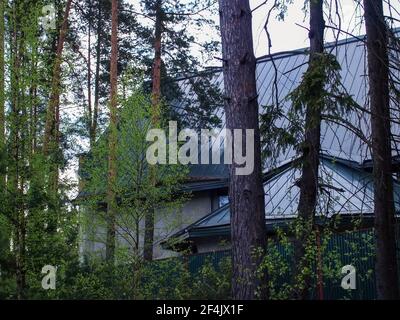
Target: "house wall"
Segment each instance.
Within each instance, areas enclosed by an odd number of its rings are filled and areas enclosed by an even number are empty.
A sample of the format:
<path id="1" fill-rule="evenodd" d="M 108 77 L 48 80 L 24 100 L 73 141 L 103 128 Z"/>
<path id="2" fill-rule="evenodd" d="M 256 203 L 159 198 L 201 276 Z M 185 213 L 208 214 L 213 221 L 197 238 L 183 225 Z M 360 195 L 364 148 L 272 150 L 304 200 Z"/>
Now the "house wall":
<path id="1" fill-rule="evenodd" d="M 169 250 L 165 250 L 161 247 L 160 242 L 169 236 L 191 224 L 205 216 L 215 209 L 216 203 L 215 197 L 213 191 L 200 191 L 192 194 L 191 198 L 185 203 L 181 209 L 172 211 L 164 208 L 156 211 L 155 216 L 154 244 L 153 253 L 154 259 L 162 259 L 179 255 L 179 253 Z M 98 256 L 105 256 L 105 248 L 106 230 L 105 226 L 101 226 L 101 214 L 97 212 L 93 213 L 83 207 L 80 210 L 82 221 L 80 251 L 82 257 L 88 254 L 94 254 Z M 129 236 L 121 236 L 127 228 L 124 225 L 116 235 L 119 247 L 123 247 L 132 248 L 133 243 Z M 144 236 L 144 219 L 141 219 L 139 226 L 140 231 L 139 238 L 139 250 L 143 250 Z M 136 233 L 127 231 L 134 235 Z"/>
<path id="2" fill-rule="evenodd" d="M 183 207 L 180 212 L 175 212 L 169 213 L 162 210 L 156 215 L 155 234 L 154 259 L 161 259 L 179 255 L 178 253 L 170 250 L 164 250 L 159 243 L 166 238 L 176 232 L 195 222 L 208 214 L 213 210 L 214 202 L 215 202 L 212 191 L 203 191 L 194 193 L 191 198 Z"/>
<path id="3" fill-rule="evenodd" d="M 80 242 L 79 247 L 81 262 L 85 255 L 89 254 L 93 254 L 97 256 L 105 258 L 106 229 L 102 224 L 96 213 L 94 213 L 89 210 L 84 206 L 80 206 L 79 210 L 80 214 Z"/>

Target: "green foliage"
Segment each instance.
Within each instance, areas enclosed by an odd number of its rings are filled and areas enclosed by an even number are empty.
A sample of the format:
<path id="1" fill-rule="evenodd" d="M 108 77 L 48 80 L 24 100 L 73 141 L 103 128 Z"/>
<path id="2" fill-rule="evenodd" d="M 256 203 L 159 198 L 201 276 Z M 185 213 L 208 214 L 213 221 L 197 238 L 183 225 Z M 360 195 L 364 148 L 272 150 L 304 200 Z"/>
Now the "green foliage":
<path id="1" fill-rule="evenodd" d="M 66 268 L 57 271 L 57 285 L 56 290 L 30 292 L 31 298 L 42 299 L 75 299 L 79 300 L 93 299 L 97 300 L 108 299 L 126 300 L 130 299 L 151 300 L 213 299 L 228 299 L 230 292 L 231 266 L 229 257 L 221 259 L 218 263 L 213 263 L 208 258 L 196 273 L 188 269 L 188 261 L 193 257 L 189 256 L 155 261 L 148 263 L 126 259 L 124 263 L 117 266 L 111 267 L 95 257 L 80 264 L 70 265 Z M 8 289 L 13 290 L 11 282 Z"/>
<path id="2" fill-rule="evenodd" d="M 53 297 L 54 293 L 41 289 L 42 267 L 51 264 L 62 269 L 78 261 L 77 242 L 77 230 L 76 211 L 69 205 L 67 193 L 71 186 L 60 178 L 59 191 L 48 187 L 54 173 L 50 164 L 39 152 L 39 134 L 44 124 L 44 113 L 40 113 L 47 106 L 52 67 L 52 60 L 48 51 L 48 46 L 52 39 L 51 36 L 46 37 L 44 30 L 40 26 L 39 21 L 43 7 L 48 1 L 7 1 L 5 13 L 6 21 L 6 43 L 5 62 L 9 84 L 6 89 L 6 147 L 1 151 L 0 162 L 0 176 L 7 172 L 7 185 L 0 193 L 0 266 L 1 270 L 0 281 L 0 298 L 17 298 L 16 276 L 19 272 L 25 275 L 26 283 L 22 289 L 24 295 L 29 298 L 38 298 Z M 63 170 L 63 153 L 60 148 L 56 161 Z"/>
<path id="3" fill-rule="evenodd" d="M 312 110 L 317 111 L 321 118 L 328 121 L 332 118 L 339 122 L 348 111 L 356 109 L 357 105 L 352 96 L 347 93 L 341 82 L 341 67 L 335 56 L 329 53 L 317 54 L 311 59 L 307 70 L 304 74 L 300 83 L 282 102 L 278 101 L 278 105 L 274 105 L 264 106 L 264 112 L 261 118 L 261 132 L 263 140 L 263 157 L 275 159 L 281 152 L 285 152 L 289 148 L 293 147 L 301 150 L 302 144 L 304 140 L 305 126 L 305 117 L 306 107 Z M 313 126 L 318 119 L 310 119 L 309 127 Z"/>
<path id="4" fill-rule="evenodd" d="M 181 186 L 187 175 L 187 168 L 179 164 L 149 166 L 146 157 L 146 152 L 150 143 L 146 141 L 147 132 L 152 128 L 150 97 L 134 87 L 132 94 L 125 100 L 121 101 L 122 106 L 119 110 L 118 119 L 117 174 L 117 184 L 115 188 L 117 196 L 117 222 L 119 242 L 130 248 L 134 256 L 140 256 L 140 242 L 143 236 L 143 224 L 147 212 L 156 211 L 156 221 L 163 221 L 164 232 L 168 233 L 175 228 L 180 220 L 180 208 L 187 200 L 189 195 L 181 190 Z M 96 143 L 81 169 L 81 176 L 85 181 L 82 193 L 88 196 L 81 200 L 84 208 L 82 220 L 85 235 L 92 235 L 91 241 L 104 243 L 105 239 L 98 230 L 105 227 L 107 223 L 104 210 L 105 202 L 105 193 L 107 186 L 107 175 L 108 145 L 106 137 L 107 132 Z M 162 128 L 167 124 L 161 120 Z"/>
<path id="5" fill-rule="evenodd" d="M 212 259 L 207 259 L 200 269 L 193 278 L 192 281 L 193 285 L 190 299 L 224 300 L 230 298 L 231 292 L 232 266 L 230 256 L 224 257 L 217 262 L 213 262 Z"/>
<path id="6" fill-rule="evenodd" d="M 374 285 L 373 265 L 374 261 L 374 240 L 373 229 L 359 231 L 357 226 L 358 220 L 353 222 L 355 230 L 349 230 L 342 232 L 337 229 L 339 217 L 319 228 L 318 235 L 315 229 L 308 234 L 305 240 L 305 253 L 302 259 L 302 268 L 295 278 L 293 277 L 295 268 L 293 264 L 293 242 L 296 233 L 304 229 L 305 225 L 298 220 L 291 223 L 285 229 L 278 229 L 276 238 L 269 240 L 266 254 L 259 270 L 266 270 L 268 274 L 268 286 L 270 299 L 277 300 L 293 299 L 293 293 L 307 285 L 310 299 L 318 299 L 319 290 L 318 283 L 320 274 L 323 282 L 322 286 L 324 290 L 325 299 L 356 299 L 375 298 L 370 288 Z M 340 272 L 345 265 L 351 265 L 356 268 L 357 290 L 345 290 L 341 288 L 341 281 L 344 275 Z"/>

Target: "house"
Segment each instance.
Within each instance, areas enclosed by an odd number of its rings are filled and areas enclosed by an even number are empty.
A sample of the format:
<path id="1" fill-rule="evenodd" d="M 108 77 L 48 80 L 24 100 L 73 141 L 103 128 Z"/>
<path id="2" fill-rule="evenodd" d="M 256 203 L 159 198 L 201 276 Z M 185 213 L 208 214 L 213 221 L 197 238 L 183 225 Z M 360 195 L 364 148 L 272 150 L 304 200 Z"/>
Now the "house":
<path id="1" fill-rule="evenodd" d="M 326 50 L 335 55 L 342 68 L 341 73 L 343 87 L 362 108 L 346 113 L 344 123 L 323 120 L 321 134 L 321 159 L 320 174 L 321 180 L 317 210 L 317 221 L 339 215 L 343 217 L 342 221 L 351 220 L 354 216 L 362 217 L 364 227 L 371 227 L 373 220 L 373 193 L 371 151 L 361 134 L 370 137 L 369 114 L 362 110 L 368 109 L 368 82 L 365 71 L 366 59 L 364 37 L 341 40 L 326 46 Z M 176 255 L 183 250 L 194 252 L 205 252 L 229 249 L 230 227 L 230 216 L 228 200 L 228 169 L 226 165 L 211 165 L 199 164 L 190 166 L 190 174 L 184 189 L 191 192 L 192 196 L 179 213 L 181 224 L 165 231 L 166 222 L 164 218 L 156 217 L 154 256 L 158 259 Z M 296 163 L 299 156 L 295 149 L 290 147 L 286 149 L 275 149 L 272 157 L 265 159 L 264 168 L 264 178 L 266 226 L 268 232 L 273 233 L 277 226 L 284 226 L 295 217 L 299 193 L 296 182 L 301 174 Z M 298 86 L 307 67 L 308 56 L 306 48 L 262 57 L 258 59 L 256 72 L 260 113 L 265 112 L 263 107 L 273 105 L 277 97 L 283 112 L 287 112 L 290 101 L 284 98 Z M 221 69 L 213 69 L 213 84 L 223 89 L 223 77 Z M 399 172 L 399 157 L 397 153 L 398 141 L 394 140 L 393 147 L 394 176 Z M 400 214 L 400 185 L 394 178 L 394 188 L 396 212 Z M 191 96 L 190 82 L 183 78 L 177 80 L 187 97 Z M 288 124 L 286 118 L 277 118 L 274 125 L 284 129 Z M 223 107 L 215 108 L 215 115 L 221 119 L 224 127 Z M 395 138 L 400 136 L 399 124 L 393 124 L 392 130 Z M 85 250 L 94 251 L 97 244 L 89 244 L 83 240 Z M 181 117 L 190 117 L 190 113 L 182 111 Z"/>
<path id="2" fill-rule="evenodd" d="M 340 215 L 340 229 L 353 228 L 352 222 L 355 218 L 360 220 L 362 228 L 371 228 L 373 224 L 373 182 L 369 167 L 364 167 L 358 163 L 323 155 L 321 155 L 319 172 L 322 181 L 327 181 L 319 186 L 319 201 L 317 205 L 317 211 L 316 224 L 323 224 L 325 220 Z M 296 216 L 297 205 L 299 198 L 299 188 L 296 183 L 300 177 L 300 171 L 292 161 L 266 175 L 264 183 L 266 227 L 267 234 L 272 235 L 276 233 L 277 228 L 285 229 Z M 163 242 L 164 248 L 180 251 L 187 250 L 193 253 L 202 253 L 229 249 L 230 235 L 230 215 L 229 202 L 186 227 L 180 230 L 171 236 L 173 245 L 167 240 Z M 396 214 L 400 214 L 400 183 L 394 180 L 394 191 L 396 210 Z"/>

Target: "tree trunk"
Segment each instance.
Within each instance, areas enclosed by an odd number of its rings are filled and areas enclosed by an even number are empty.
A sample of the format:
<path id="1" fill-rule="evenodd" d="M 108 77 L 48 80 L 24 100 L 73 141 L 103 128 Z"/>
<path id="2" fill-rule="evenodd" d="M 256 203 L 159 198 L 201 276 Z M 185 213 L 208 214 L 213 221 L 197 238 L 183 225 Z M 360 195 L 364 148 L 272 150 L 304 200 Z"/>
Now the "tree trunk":
<path id="1" fill-rule="evenodd" d="M 38 79 L 37 72 L 38 60 L 34 59 L 32 62 L 31 74 L 32 76 L 31 82 L 29 90 L 30 101 L 29 118 L 29 142 L 30 148 L 29 146 L 30 151 L 29 152 L 31 156 L 36 153 L 37 129 L 37 103 L 38 105 L 37 96 L 37 83 Z M 35 45 L 34 52 L 35 57 L 38 53 L 38 49 Z"/>
<path id="2" fill-rule="evenodd" d="M 237 164 L 230 165 L 230 182 L 229 193 L 231 213 L 231 229 L 233 264 L 232 295 L 234 299 L 255 299 L 257 290 L 261 289 L 260 298 L 266 298 L 265 277 L 258 278 L 256 274 L 261 260 L 253 254 L 255 249 L 264 251 L 266 247 L 265 212 L 264 195 L 262 180 L 261 153 L 258 106 L 255 74 L 256 68 L 256 61 L 253 50 L 252 23 L 251 11 L 248 0 L 219 0 L 220 9 L 220 21 L 222 40 L 222 48 L 224 65 L 223 70 L 224 74 L 226 129 L 243 129 L 243 141 L 245 141 L 245 129 L 254 129 L 254 171 L 249 175 L 236 175 Z"/>
<path id="3" fill-rule="evenodd" d="M 22 126 L 21 105 L 22 94 L 20 89 L 21 83 L 21 73 L 20 69 L 21 63 L 21 51 L 22 41 L 20 42 L 18 38 L 18 33 L 20 29 L 19 14 L 17 4 L 13 3 L 11 22 L 12 27 L 11 29 L 10 46 L 12 66 L 10 74 L 11 78 L 10 86 L 11 88 L 11 105 L 9 154 L 10 156 L 8 170 L 8 191 L 10 195 L 10 206 L 12 209 L 12 214 L 14 227 L 13 240 L 15 256 L 16 276 L 17 299 L 24 299 L 26 291 L 26 277 L 25 254 L 25 218 L 23 208 L 23 203 L 21 179 L 21 173 L 23 169 L 21 163 L 21 150 L 20 139 Z"/>
<path id="4" fill-rule="evenodd" d="M 301 286 L 295 289 L 295 297 L 299 299 L 305 299 L 308 297 L 309 283 L 310 278 L 301 279 L 299 284 L 297 278 L 302 273 L 302 269 L 311 261 L 305 261 L 305 252 L 308 238 L 313 228 L 318 191 L 318 176 L 320 145 L 321 117 L 321 111 L 323 107 L 319 102 L 321 99 L 320 94 L 325 83 L 317 82 L 315 84 L 314 96 L 309 100 L 314 101 L 306 106 L 305 133 L 305 138 L 302 148 L 302 175 L 300 181 L 300 194 L 298 206 L 298 222 L 301 226 L 299 233 L 296 235 L 294 243 L 294 253 L 295 283 Z M 313 68 L 318 67 L 318 56 L 324 52 L 324 34 L 325 24 L 323 16 L 323 0 L 310 0 L 310 29 L 309 33 L 310 45 L 310 60 L 308 73 Z"/>
<path id="5" fill-rule="evenodd" d="M 155 54 L 153 66 L 152 89 L 152 123 L 153 127 L 158 127 L 160 119 L 160 109 L 161 87 L 161 77 L 162 55 L 162 34 L 163 30 L 162 21 L 162 0 L 157 0 L 155 9 L 156 15 L 154 49 Z M 145 221 L 144 253 L 143 253 L 145 261 L 149 261 L 153 260 L 154 227 L 154 219 L 155 209 L 153 208 L 146 212 Z M 150 167 L 150 173 L 153 186 L 156 186 L 156 176 L 155 167 Z"/>
<path id="6" fill-rule="evenodd" d="M 387 43 L 387 28 L 384 20 L 383 5 L 382 1 L 372 0 L 364 0 L 365 19 L 367 35 L 369 90 L 371 114 L 371 124 L 374 186 L 374 209 L 376 236 L 376 260 L 375 269 L 378 299 L 399 299 L 398 274 L 396 253 L 395 230 L 395 214 L 393 190 L 391 155 L 391 138 L 389 98 L 389 63 Z"/>
<path id="7" fill-rule="evenodd" d="M 157 0 L 156 7 L 155 37 L 154 42 L 154 55 L 155 53 L 154 60 L 153 68 L 152 91 L 152 96 L 153 118 L 153 122 L 158 122 L 158 112 L 161 94 L 161 78 L 162 56 L 162 35 L 163 31 L 162 20 L 162 5 L 161 0 Z"/>
<path id="8" fill-rule="evenodd" d="M 68 23 L 69 15 L 72 3 L 72 0 L 68 0 L 67 2 L 59 37 L 56 54 L 54 65 L 51 92 L 48 108 L 46 116 L 46 120 L 44 137 L 43 148 L 43 153 L 47 156 L 49 149 L 49 145 L 51 142 L 55 143 L 58 134 L 56 130 L 59 122 L 57 118 L 59 115 L 60 86 L 61 84 L 61 72 L 62 54 L 63 50 L 68 27 Z"/>
<path id="9" fill-rule="evenodd" d="M 98 117 L 99 104 L 100 88 L 100 74 L 101 52 L 101 38 L 102 40 L 101 34 L 102 28 L 101 30 L 102 25 L 101 12 L 101 3 L 100 1 L 98 6 L 97 27 L 97 33 L 96 56 L 96 63 L 94 97 L 93 119 L 92 119 L 90 131 L 90 143 L 91 149 L 96 141 L 96 136 Z"/>
<path id="10" fill-rule="evenodd" d="M 88 54 L 87 61 L 87 85 L 88 92 L 87 90 L 88 97 L 88 125 L 87 127 L 89 131 L 90 143 L 91 147 L 93 145 L 92 136 L 93 119 L 92 102 L 92 88 L 91 67 L 91 34 L 92 12 L 92 6 L 91 1 L 89 1 L 88 6 L 89 6 L 88 11 L 88 47 L 87 56 Z"/>
<path id="11" fill-rule="evenodd" d="M 113 263 L 115 259 L 115 253 L 116 215 L 117 211 L 116 194 L 115 187 L 116 189 L 116 177 L 117 179 L 116 168 L 117 136 L 117 86 L 118 75 L 117 71 L 118 53 L 118 0 L 112 0 L 112 23 L 111 46 L 111 57 L 110 74 L 111 80 L 110 115 L 109 137 L 108 176 L 107 205 L 107 226 L 106 259 L 108 263 Z"/>
<path id="12" fill-rule="evenodd" d="M 5 59 L 4 44 L 5 22 L 5 17 L 4 13 L 5 5 L 5 0 L 0 0 L 0 153 L 4 151 L 5 145 Z M 5 174 L 0 172 L 0 200 L 2 197 L 5 189 L 6 183 L 6 179 Z"/>

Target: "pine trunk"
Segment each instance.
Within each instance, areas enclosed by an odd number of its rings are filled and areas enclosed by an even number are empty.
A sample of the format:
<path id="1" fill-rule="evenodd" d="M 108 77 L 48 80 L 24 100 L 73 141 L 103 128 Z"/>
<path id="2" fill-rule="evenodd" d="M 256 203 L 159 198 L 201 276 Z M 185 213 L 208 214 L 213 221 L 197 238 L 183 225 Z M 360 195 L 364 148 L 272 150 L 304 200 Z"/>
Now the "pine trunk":
<path id="1" fill-rule="evenodd" d="M 10 195 L 10 206 L 13 210 L 12 215 L 12 220 L 14 225 L 13 238 L 13 246 L 15 254 L 17 300 L 24 299 L 26 291 L 25 239 L 26 235 L 24 210 L 23 212 L 22 181 L 21 177 L 23 168 L 21 162 L 22 148 L 20 142 L 20 138 L 22 129 L 21 102 L 22 96 L 20 88 L 21 86 L 21 52 L 22 42 L 18 41 L 20 26 L 20 8 L 13 2 L 12 15 L 10 23 L 12 27 L 10 41 L 11 60 L 12 64 L 10 73 L 11 79 L 10 85 L 11 93 L 10 139 L 9 150 L 10 161 L 8 168 L 8 177 L 7 190 Z"/>
<path id="2" fill-rule="evenodd" d="M 298 206 L 298 220 L 301 226 L 299 233 L 296 236 L 294 243 L 295 255 L 294 253 L 295 279 L 302 273 L 302 269 L 308 265 L 311 261 L 306 261 L 305 252 L 308 238 L 313 228 L 318 191 L 318 176 L 320 145 L 321 117 L 321 111 L 323 106 L 319 105 L 320 96 L 324 83 L 320 82 L 315 84 L 314 95 L 310 100 L 313 102 L 306 106 L 305 133 L 305 137 L 302 148 L 302 175 L 300 181 L 300 194 Z M 310 29 L 309 33 L 310 45 L 310 55 L 309 70 L 314 67 L 318 67 L 318 56 L 324 52 L 324 32 L 325 24 L 323 16 L 323 0 L 317 0 L 315 1 L 310 1 Z M 307 299 L 309 288 L 309 276 L 304 279 L 296 279 L 297 285 L 295 289 L 295 298 L 300 299 Z"/>
<path id="3" fill-rule="evenodd" d="M 371 115 L 371 127 L 372 143 L 374 190 L 374 208 L 376 239 L 376 260 L 375 269 L 378 299 L 399 299 L 398 273 L 396 253 L 395 230 L 395 214 L 393 190 L 391 155 L 391 138 L 389 98 L 389 64 L 388 51 L 387 28 L 384 18 L 383 7 L 383 2 L 375 0 L 364 0 L 365 19 L 367 36 L 369 91 Z"/>
<path id="4" fill-rule="evenodd" d="M 157 127 L 159 125 L 160 111 L 161 85 L 162 50 L 162 4 L 161 0 L 157 0 L 156 5 L 156 14 L 155 31 L 154 50 L 155 54 L 153 66 L 152 89 L 152 123 L 153 127 Z M 145 261 L 149 261 L 153 260 L 154 227 L 154 220 L 155 208 L 148 210 L 145 217 L 145 226 L 144 249 L 143 257 Z M 155 168 L 151 166 L 150 172 L 152 183 L 155 187 L 156 181 L 156 175 Z"/>
<path id="5" fill-rule="evenodd" d="M 46 116 L 46 120 L 44 137 L 43 148 L 43 152 L 46 156 L 49 151 L 49 143 L 55 143 L 58 135 L 57 131 L 59 112 L 60 89 L 61 81 L 61 71 L 62 55 L 66 36 L 68 27 L 68 21 L 71 7 L 72 3 L 72 0 L 68 0 L 66 6 L 64 14 L 63 21 L 60 32 L 57 47 L 55 60 L 54 64 L 52 81 L 51 92 L 48 108 Z"/>
<path id="6" fill-rule="evenodd" d="M 90 132 L 90 143 L 91 149 L 96 141 L 96 136 L 98 117 L 99 104 L 100 90 L 100 74 L 101 52 L 101 38 L 102 40 L 101 34 L 102 28 L 101 7 L 101 3 L 99 2 L 98 8 L 97 25 L 97 29 L 96 33 L 97 33 L 96 56 L 96 65 L 94 89 L 94 97 L 93 118 L 91 123 Z"/>
<path id="7" fill-rule="evenodd" d="M 5 0 L 0 0 L 0 153 L 4 151 L 5 145 L 5 58 L 4 45 L 5 23 L 5 17 L 4 13 L 5 5 Z M 3 192 L 5 190 L 6 182 L 5 174 L 0 171 L 0 200 Z"/>
<path id="8" fill-rule="evenodd" d="M 88 6 L 89 6 L 88 21 L 88 40 L 87 61 L 87 81 L 88 109 L 88 126 L 87 126 L 89 131 L 90 143 L 91 147 L 93 145 L 92 136 L 93 120 L 92 99 L 92 88 L 91 67 L 91 34 L 92 12 L 92 8 L 91 1 L 89 1 Z"/>
<path id="9" fill-rule="evenodd" d="M 245 299 L 266 298 L 265 276 L 257 277 L 260 257 L 255 257 L 254 250 L 265 250 L 266 246 L 265 214 L 264 193 L 262 181 L 261 155 L 258 106 L 255 74 L 256 68 L 256 61 L 253 49 L 252 24 L 252 16 L 248 0 L 219 0 L 220 9 L 220 21 L 222 40 L 222 48 L 224 65 L 223 70 L 224 76 L 226 125 L 227 129 L 242 129 L 243 133 L 243 143 L 245 139 L 245 129 L 253 129 L 255 137 L 254 146 L 254 171 L 249 175 L 236 175 L 237 164 L 230 165 L 230 180 L 229 193 L 231 213 L 231 229 L 233 264 L 232 295 L 234 299 Z M 255 294 L 260 289 L 259 295 Z"/>
<path id="10" fill-rule="evenodd" d="M 112 23 L 111 46 L 111 52 L 110 79 L 111 85 L 110 108 L 109 142 L 108 171 L 107 209 L 107 229 L 106 252 L 106 259 L 108 263 L 113 263 L 115 259 L 115 246 L 116 224 L 117 205 L 116 198 L 116 163 L 117 141 L 117 91 L 117 79 L 118 75 L 117 71 L 118 53 L 118 0 L 112 0 Z"/>

